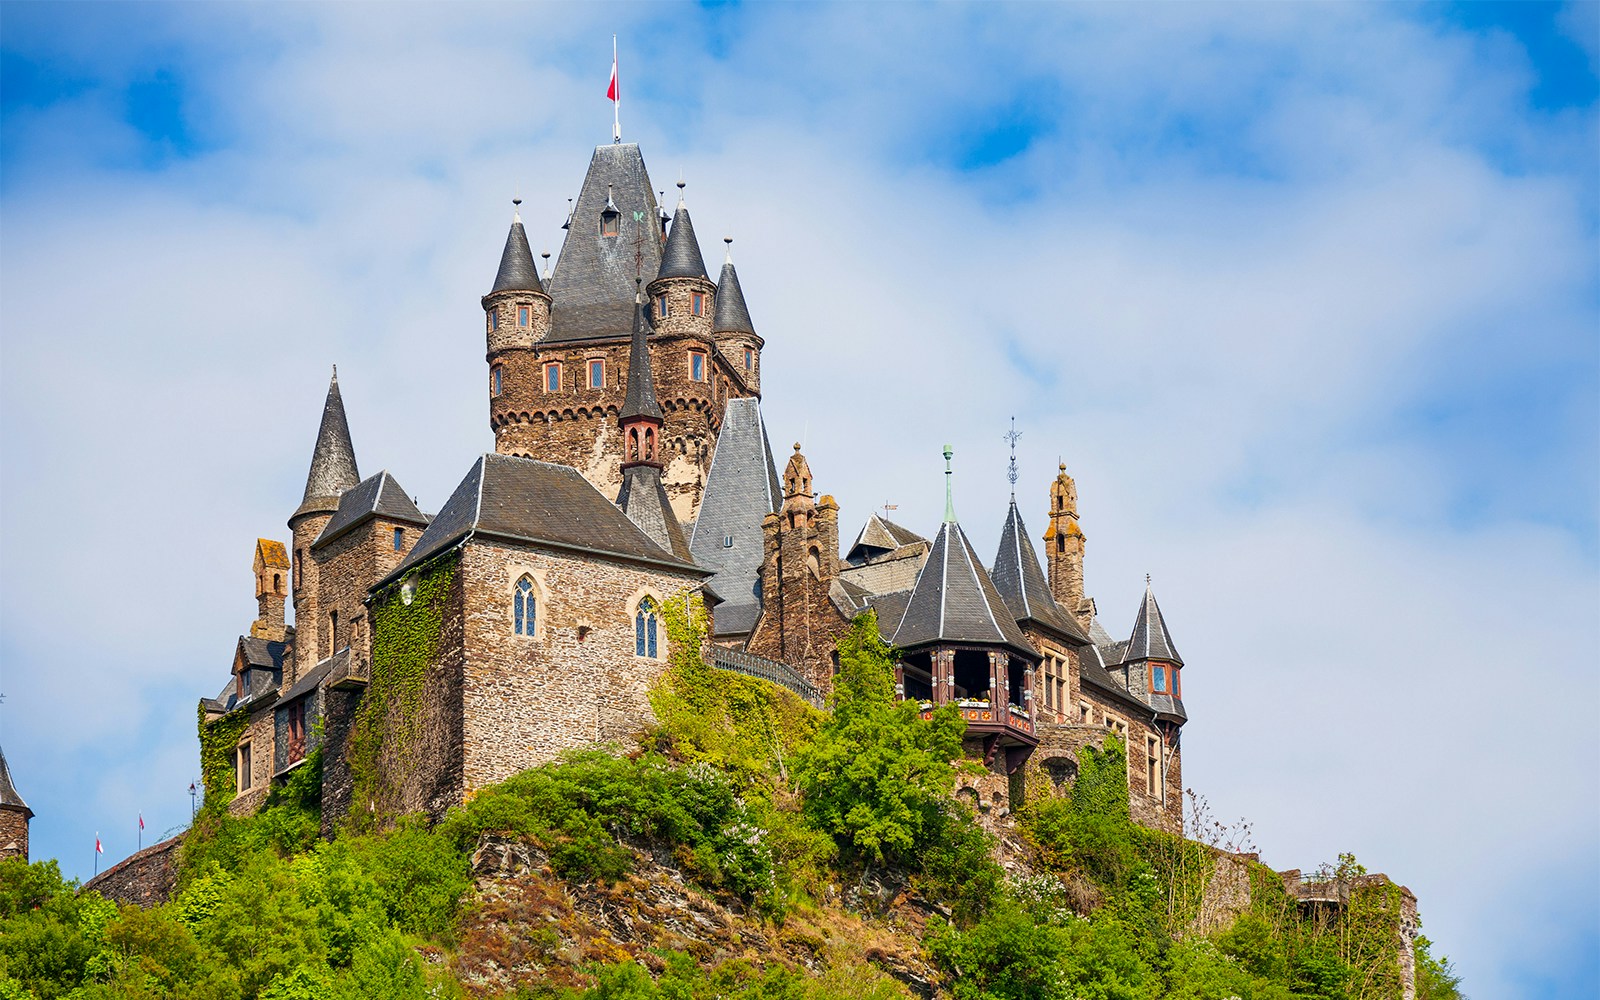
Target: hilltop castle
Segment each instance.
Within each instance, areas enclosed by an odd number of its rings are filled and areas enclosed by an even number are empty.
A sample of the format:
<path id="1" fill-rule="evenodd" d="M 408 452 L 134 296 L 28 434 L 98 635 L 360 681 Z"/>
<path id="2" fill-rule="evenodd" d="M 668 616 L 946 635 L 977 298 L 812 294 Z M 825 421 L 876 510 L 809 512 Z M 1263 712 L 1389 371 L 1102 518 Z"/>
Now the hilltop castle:
<path id="1" fill-rule="evenodd" d="M 258 539 L 253 562 L 258 616 L 236 645 L 227 686 L 199 706 L 208 793 L 247 813 L 319 746 L 324 749 L 323 802 L 328 821 L 350 810 L 441 812 L 478 788 L 576 747 L 628 740 L 651 714 L 646 691 L 667 665 L 663 605 L 683 592 L 701 595 L 710 614 L 709 662 L 777 681 L 819 704 L 833 682 L 835 640 L 857 615 L 874 609 L 883 638 L 903 651 L 895 677 L 898 692 L 931 708 L 954 703 L 967 722 L 967 752 L 985 768 L 960 791 L 982 810 L 1002 808 L 1030 781 L 1059 789 L 1074 780 L 1077 750 L 1115 731 L 1126 740 L 1133 817 L 1168 830 L 1181 826 L 1181 660 L 1148 587 L 1126 640 L 1109 635 L 1086 593 L 1076 487 L 1063 465 L 1050 488 L 1043 566 L 1015 499 L 1004 513 L 999 553 L 986 565 L 951 509 L 930 539 L 872 513 L 841 556 L 838 505 L 816 488 L 798 444 L 779 475 L 760 408 L 762 347 L 730 256 L 713 282 L 682 196 L 670 216 L 658 203 L 637 145 L 617 143 L 595 149 L 553 270 L 539 273 L 521 220 L 515 216 L 483 308 L 489 419 L 496 451 L 477 457 L 436 515 L 423 514 L 389 470 L 361 478 L 336 374 L 330 383 L 302 501 L 289 518 L 290 543 Z"/>

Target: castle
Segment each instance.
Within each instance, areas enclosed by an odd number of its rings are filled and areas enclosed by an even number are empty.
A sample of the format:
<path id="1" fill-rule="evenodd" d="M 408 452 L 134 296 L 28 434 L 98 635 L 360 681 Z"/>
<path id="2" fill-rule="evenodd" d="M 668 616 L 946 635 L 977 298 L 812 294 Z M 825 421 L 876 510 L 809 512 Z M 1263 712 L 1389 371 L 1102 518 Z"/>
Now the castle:
<path id="1" fill-rule="evenodd" d="M 489 292 L 483 296 L 487 401 L 496 450 L 476 458 L 437 514 L 423 514 L 388 469 L 362 479 L 337 380 L 330 381 L 302 501 L 288 519 L 289 542 L 258 539 L 253 560 L 258 616 L 235 646 L 227 686 L 199 704 L 203 757 L 210 754 L 206 793 L 248 813 L 320 746 L 325 820 L 351 811 L 440 813 L 482 787 L 576 747 L 627 741 L 651 714 L 646 692 L 668 663 L 663 607 L 678 594 L 699 594 L 709 612 L 708 662 L 780 682 L 820 705 L 833 682 L 835 640 L 860 613 L 873 610 L 884 639 L 902 651 L 894 679 L 899 693 L 931 710 L 953 703 L 967 722 L 967 753 L 984 767 L 959 790 L 982 811 L 1003 809 L 1032 782 L 1059 789 L 1074 780 L 1077 750 L 1115 732 L 1126 741 L 1133 817 L 1151 827 L 1181 827 L 1182 661 L 1148 587 L 1126 639 L 1113 639 L 1086 593 L 1076 487 L 1063 464 L 1050 489 L 1042 562 L 1014 497 L 1004 516 L 999 553 L 986 565 L 957 521 L 951 503 L 931 539 L 872 513 L 841 555 L 838 504 L 818 490 L 798 444 L 779 474 L 760 409 L 762 348 L 730 255 L 712 281 L 683 196 L 670 216 L 656 199 L 638 146 L 619 142 L 595 149 L 554 267 L 541 274 L 516 214 Z"/>

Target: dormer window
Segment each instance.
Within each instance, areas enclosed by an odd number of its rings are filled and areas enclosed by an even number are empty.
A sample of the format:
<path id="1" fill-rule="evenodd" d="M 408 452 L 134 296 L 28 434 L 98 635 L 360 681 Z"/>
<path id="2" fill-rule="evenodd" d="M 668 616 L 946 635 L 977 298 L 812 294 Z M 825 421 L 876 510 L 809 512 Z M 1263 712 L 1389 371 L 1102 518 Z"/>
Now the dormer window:
<path id="1" fill-rule="evenodd" d="M 704 293 L 696 292 L 691 292 L 691 312 L 693 316 L 699 317 L 705 315 L 705 297 Z"/>
<path id="2" fill-rule="evenodd" d="M 656 304 L 657 317 L 662 319 L 669 317 L 669 307 L 667 294 L 657 295 Z"/>
<path id="3" fill-rule="evenodd" d="M 530 324 L 530 307 L 527 305 L 519 305 L 517 308 L 517 325 L 520 327 L 528 327 Z"/>
<path id="4" fill-rule="evenodd" d="M 600 223 L 600 236 L 605 237 L 616 237 L 619 233 L 620 212 L 609 209 L 602 213 Z"/>
<path id="5" fill-rule="evenodd" d="M 693 381 L 706 382 L 706 356 L 704 352 L 692 350 L 689 354 L 689 364 L 690 376 Z"/>
<path id="6" fill-rule="evenodd" d="M 1163 664 L 1153 662 L 1150 666 L 1150 689 L 1152 693 L 1163 694 L 1171 693 L 1168 686 L 1168 668 Z"/>

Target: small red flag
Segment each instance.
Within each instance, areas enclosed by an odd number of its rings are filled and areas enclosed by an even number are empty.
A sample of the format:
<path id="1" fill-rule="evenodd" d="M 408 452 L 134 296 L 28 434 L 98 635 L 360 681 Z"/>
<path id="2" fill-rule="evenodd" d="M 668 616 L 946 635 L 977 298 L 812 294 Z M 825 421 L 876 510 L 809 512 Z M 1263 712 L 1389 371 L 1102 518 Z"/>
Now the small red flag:
<path id="1" fill-rule="evenodd" d="M 138 825 L 141 831 L 146 827 L 142 818 L 142 813 L 139 814 Z"/>
<path id="2" fill-rule="evenodd" d="M 614 102 L 618 101 L 619 97 L 618 72 L 616 55 L 614 54 L 613 65 L 608 88 L 607 97 Z"/>
<path id="3" fill-rule="evenodd" d="M 96 840 L 95 849 L 97 853 L 102 854 L 104 853 L 102 844 L 100 839 L 97 836 Z"/>

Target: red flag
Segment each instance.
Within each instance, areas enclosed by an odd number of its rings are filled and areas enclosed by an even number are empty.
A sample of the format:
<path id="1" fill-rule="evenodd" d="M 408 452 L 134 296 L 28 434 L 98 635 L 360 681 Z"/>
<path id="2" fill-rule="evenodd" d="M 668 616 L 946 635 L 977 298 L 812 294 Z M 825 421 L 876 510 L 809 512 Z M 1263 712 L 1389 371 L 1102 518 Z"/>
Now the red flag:
<path id="1" fill-rule="evenodd" d="M 104 853 L 102 844 L 100 840 L 97 835 L 95 847 L 95 851 L 99 854 L 103 854 Z"/>
<path id="2" fill-rule="evenodd" d="M 616 56 L 614 52 L 613 65 L 608 88 L 607 97 L 614 102 L 618 102 L 619 96 L 618 73 Z"/>
<path id="3" fill-rule="evenodd" d="M 142 818 L 142 811 L 139 815 L 138 825 L 141 831 L 146 827 Z"/>

